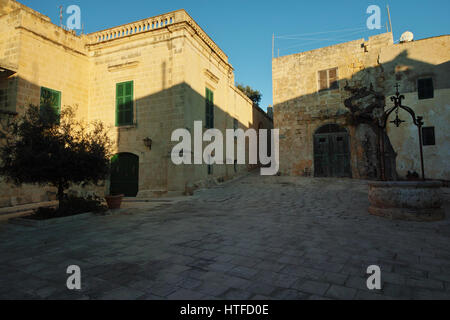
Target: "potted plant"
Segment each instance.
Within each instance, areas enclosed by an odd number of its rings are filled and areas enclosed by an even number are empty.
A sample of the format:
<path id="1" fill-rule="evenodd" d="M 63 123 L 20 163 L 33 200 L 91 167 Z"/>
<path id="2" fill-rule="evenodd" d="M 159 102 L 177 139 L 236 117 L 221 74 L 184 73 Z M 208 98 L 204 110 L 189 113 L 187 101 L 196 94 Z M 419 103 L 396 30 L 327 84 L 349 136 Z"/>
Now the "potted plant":
<path id="1" fill-rule="evenodd" d="M 109 209 L 120 209 L 124 194 L 119 194 L 121 195 L 106 195 L 105 198 L 107 205 Z"/>

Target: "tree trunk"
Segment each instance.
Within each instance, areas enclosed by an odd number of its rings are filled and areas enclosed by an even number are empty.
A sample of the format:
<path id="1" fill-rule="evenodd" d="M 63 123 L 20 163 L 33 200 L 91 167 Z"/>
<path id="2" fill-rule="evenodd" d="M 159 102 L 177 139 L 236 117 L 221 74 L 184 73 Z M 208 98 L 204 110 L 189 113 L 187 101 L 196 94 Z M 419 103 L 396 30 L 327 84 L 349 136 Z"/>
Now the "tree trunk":
<path id="1" fill-rule="evenodd" d="M 59 182 L 58 187 L 58 192 L 57 196 L 58 200 L 59 204 L 58 202 L 58 207 L 60 207 L 62 202 L 64 199 L 64 190 L 63 183 L 61 182 Z"/>

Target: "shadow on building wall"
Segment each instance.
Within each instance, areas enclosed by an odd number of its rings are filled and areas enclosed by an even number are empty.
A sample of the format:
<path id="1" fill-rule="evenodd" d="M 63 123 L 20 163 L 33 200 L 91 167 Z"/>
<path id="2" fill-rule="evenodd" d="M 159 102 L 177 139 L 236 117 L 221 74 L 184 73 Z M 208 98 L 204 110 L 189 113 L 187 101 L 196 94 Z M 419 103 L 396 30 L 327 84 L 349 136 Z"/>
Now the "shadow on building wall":
<path id="1" fill-rule="evenodd" d="M 184 190 L 186 184 L 196 183 L 214 178 L 226 180 L 236 175 L 258 167 L 258 165 L 223 165 L 215 164 L 210 166 L 206 164 L 196 165 L 174 165 L 171 160 L 171 153 L 174 146 L 180 142 L 171 142 L 172 132 L 177 129 L 186 129 L 190 132 L 192 139 L 192 147 L 190 151 L 192 162 L 194 162 L 194 121 L 203 121 L 203 132 L 207 130 L 206 125 L 206 108 L 205 93 L 196 92 L 187 82 L 168 87 L 156 93 L 135 99 L 135 122 L 132 126 L 128 126 L 115 128 L 117 135 L 117 153 L 131 153 L 139 156 L 139 187 L 140 193 L 151 192 L 180 191 Z M 255 108 L 251 110 L 236 110 L 236 114 L 231 114 L 220 107 L 227 102 L 218 101 L 225 99 L 216 95 L 214 101 L 214 128 L 222 130 L 225 146 L 225 129 L 234 129 L 236 120 L 239 128 L 245 130 L 249 128 L 260 129 L 273 129 L 273 123 L 264 112 Z M 147 147 L 143 141 L 151 139 L 151 148 Z M 209 142 L 202 142 L 203 149 Z M 248 155 L 245 163 L 248 163 Z"/>
<path id="2" fill-rule="evenodd" d="M 417 92 L 417 79 L 432 77 L 435 91 L 450 88 L 450 62 L 436 65 L 409 58 L 408 53 L 405 49 L 391 61 L 356 72 L 349 78 L 339 78 L 338 89 L 323 90 L 289 99 L 274 106 L 274 126 L 280 129 L 280 166 L 283 174 L 298 175 L 312 175 L 321 176 L 322 170 L 316 170 L 321 164 L 321 157 L 316 155 L 323 154 L 319 142 L 326 140 L 315 139 L 315 135 L 326 125 L 335 124 L 345 129 L 348 134 L 348 155 L 350 170 L 348 177 L 367 179 L 380 179 L 381 165 L 380 139 L 383 135 L 379 129 L 378 122 L 383 111 L 394 105 L 388 98 L 395 94 L 397 83 L 401 94 Z M 388 135 L 384 135 L 387 178 L 397 180 L 396 160 L 399 154 L 408 154 L 419 159 L 419 144 L 415 145 L 409 150 L 402 150 L 402 146 L 395 148 L 391 142 L 409 138 L 408 131 L 398 130 L 390 124 L 388 128 Z M 424 116 L 425 126 L 434 126 L 437 118 L 441 116 L 449 117 L 448 110 L 437 102 L 429 99 L 430 108 L 436 108 L 430 112 L 417 108 L 416 114 Z M 402 113 L 401 118 L 406 121 L 402 126 L 414 128 L 413 134 L 416 139 L 417 129 L 412 123 L 411 117 L 406 113 Z M 444 156 L 439 160 L 441 166 L 449 168 Z M 445 126 L 436 129 L 448 135 L 448 130 Z M 330 167 L 337 164 L 329 161 Z M 339 148 L 333 152 L 343 152 Z M 450 148 L 448 144 L 442 148 Z M 335 161 L 339 162 L 338 156 Z"/>
<path id="3" fill-rule="evenodd" d="M 117 141 L 114 154 L 131 154 L 137 157 L 138 161 L 137 190 L 143 196 L 158 196 L 172 191 L 181 192 L 185 190 L 186 184 L 212 179 L 227 179 L 257 167 L 249 165 L 213 165 L 209 168 L 207 164 L 197 165 L 187 165 L 175 166 L 171 160 L 171 150 L 178 142 L 171 142 L 171 135 L 174 130 L 181 128 L 187 128 L 193 136 L 194 121 L 202 121 L 205 126 L 205 93 L 201 93 L 194 90 L 186 83 L 168 86 L 166 82 L 166 76 L 162 75 L 162 90 L 156 93 L 139 97 L 134 99 L 134 119 L 133 124 L 119 127 L 115 126 L 115 120 L 116 104 L 112 104 L 108 110 L 108 114 L 100 114 L 90 113 L 90 120 L 101 120 L 111 127 L 112 136 Z M 39 105 L 41 85 L 32 83 L 18 76 L 0 77 L 0 87 L 9 85 L 8 98 L 9 104 L 1 108 L 4 112 L 0 113 L 0 120 L 3 125 L 14 118 L 14 110 L 21 114 L 24 105 Z M 0 207 L 51 200 L 55 199 L 55 190 L 50 187 L 43 189 L 37 186 L 27 185 L 20 187 L 15 187 L 1 180 L 0 185 L 2 192 Z M 273 129 L 273 122 L 260 110 L 252 109 L 246 116 L 242 110 L 236 110 L 238 123 L 240 129 L 257 128 Z M 221 102 L 214 105 L 214 127 L 221 130 L 234 128 L 234 114 L 229 114 L 220 107 L 225 104 Z M 102 191 L 109 193 L 111 180 L 107 178 L 106 183 L 93 188 L 102 196 Z M 116 87 L 103 94 L 113 96 L 115 101 Z M 60 89 L 64 108 L 64 88 Z M 143 141 L 151 139 L 151 147 Z M 78 186 L 73 190 L 81 190 Z M 210 143 L 204 142 L 203 147 Z M 11 90 L 11 83 L 15 84 Z M 87 185 L 85 189 L 91 188 Z"/>

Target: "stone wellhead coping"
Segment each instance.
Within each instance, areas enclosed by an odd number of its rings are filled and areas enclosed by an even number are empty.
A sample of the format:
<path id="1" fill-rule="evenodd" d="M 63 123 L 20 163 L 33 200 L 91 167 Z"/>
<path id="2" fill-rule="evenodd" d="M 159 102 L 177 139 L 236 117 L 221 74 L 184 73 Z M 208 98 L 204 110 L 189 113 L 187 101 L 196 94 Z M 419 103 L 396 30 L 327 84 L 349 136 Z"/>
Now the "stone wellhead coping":
<path id="1" fill-rule="evenodd" d="M 172 24 L 184 22 L 188 23 L 205 42 L 226 62 L 228 62 L 228 57 L 190 16 L 183 8 L 175 11 L 141 20 L 127 24 L 96 32 L 87 35 L 91 45 L 93 45 L 107 41 L 152 30 L 160 29 Z"/>

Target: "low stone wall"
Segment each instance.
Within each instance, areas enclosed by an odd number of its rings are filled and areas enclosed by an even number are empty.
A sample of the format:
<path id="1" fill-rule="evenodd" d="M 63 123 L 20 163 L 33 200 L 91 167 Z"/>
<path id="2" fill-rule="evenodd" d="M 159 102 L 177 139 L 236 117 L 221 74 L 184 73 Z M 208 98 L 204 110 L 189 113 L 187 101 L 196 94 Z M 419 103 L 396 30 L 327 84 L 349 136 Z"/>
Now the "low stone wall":
<path id="1" fill-rule="evenodd" d="M 443 206 L 442 182 L 436 181 L 396 181 L 382 182 L 378 181 L 376 182 L 369 182 L 369 199 L 370 203 L 369 212 L 374 215 L 385 217 L 393 219 L 416 221 L 435 221 L 445 219 L 445 213 Z"/>

